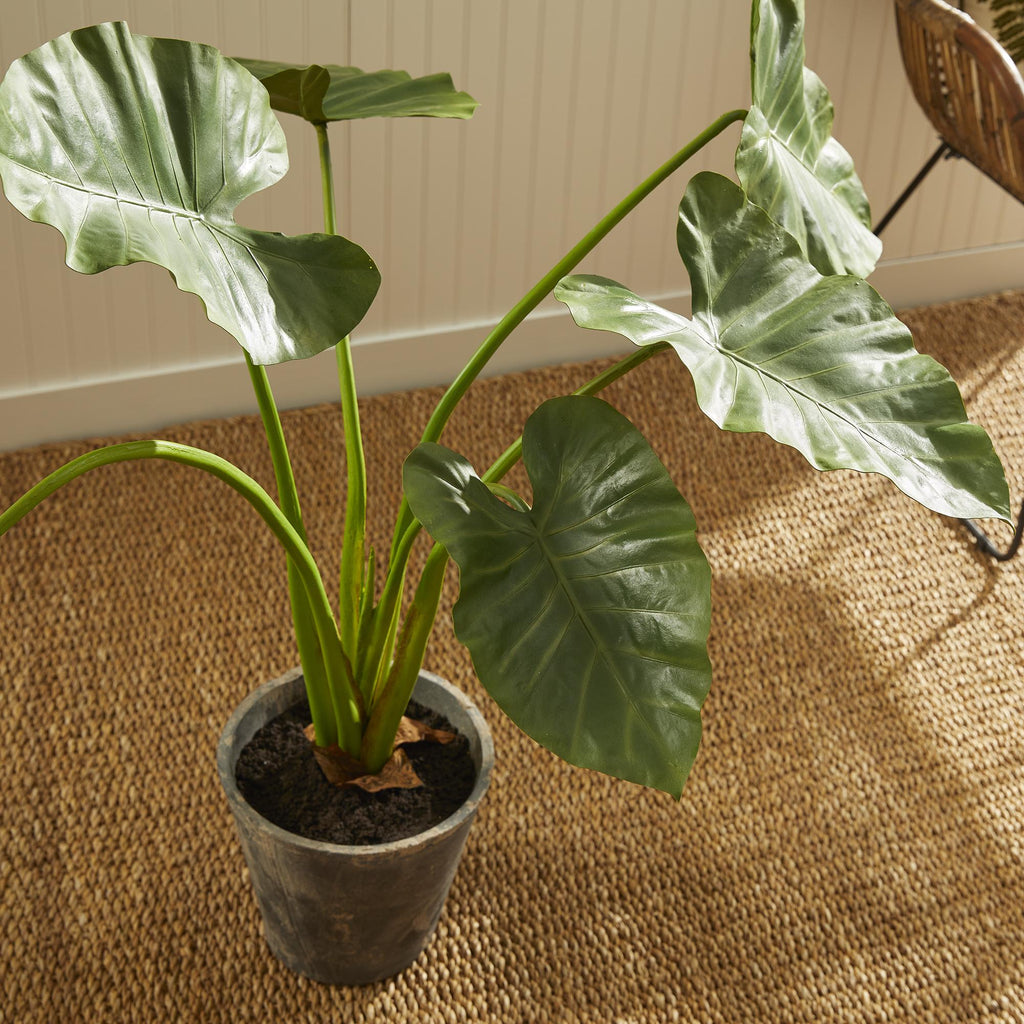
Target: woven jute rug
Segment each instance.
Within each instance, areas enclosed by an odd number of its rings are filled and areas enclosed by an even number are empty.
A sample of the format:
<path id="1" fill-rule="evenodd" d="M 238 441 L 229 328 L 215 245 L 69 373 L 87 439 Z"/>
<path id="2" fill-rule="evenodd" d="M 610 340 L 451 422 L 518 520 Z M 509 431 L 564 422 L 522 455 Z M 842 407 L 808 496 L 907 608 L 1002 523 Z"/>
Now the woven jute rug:
<path id="1" fill-rule="evenodd" d="M 705 716 L 705 744 L 681 801 L 564 765 L 519 734 L 481 690 L 447 618 L 457 585 L 453 574 L 428 663 L 477 699 L 496 736 L 497 768 L 434 941 L 413 966 L 393 981 L 357 989 L 326 988 L 291 975 L 268 953 L 213 760 L 218 734 L 232 709 L 251 688 L 294 664 L 282 556 L 249 506 L 217 480 L 172 464 L 142 463 L 103 469 L 64 489 L 0 542 L 0 821 L 0 1022 L 313 1021 L 507 1022 L 1024 1021 L 1024 559 L 999 566 L 978 556 L 959 524 L 925 511 L 879 477 L 820 473 L 764 437 L 721 434 L 697 410 L 685 370 L 669 358 L 654 359 L 607 394 L 647 435 L 694 508 L 714 574 L 713 685 Z M 906 313 L 921 349 L 941 359 L 960 382 L 973 418 L 988 428 L 1008 468 L 1015 501 L 1024 493 L 1024 295 L 1006 295 Z M 496 379 L 477 386 L 445 439 L 483 468 L 507 445 L 539 400 L 574 388 L 595 369 L 571 366 Z M 339 410 L 320 406 L 284 416 L 311 535 L 324 567 L 337 562 L 344 475 Z M 398 498 L 398 471 L 439 392 L 420 391 L 364 401 L 374 534 L 385 544 Z M 214 450 L 272 485 L 259 421 L 244 418 L 173 427 L 161 436 Z M 73 442 L 0 456 L 0 499 L 5 505 L 53 467 L 90 446 Z"/>

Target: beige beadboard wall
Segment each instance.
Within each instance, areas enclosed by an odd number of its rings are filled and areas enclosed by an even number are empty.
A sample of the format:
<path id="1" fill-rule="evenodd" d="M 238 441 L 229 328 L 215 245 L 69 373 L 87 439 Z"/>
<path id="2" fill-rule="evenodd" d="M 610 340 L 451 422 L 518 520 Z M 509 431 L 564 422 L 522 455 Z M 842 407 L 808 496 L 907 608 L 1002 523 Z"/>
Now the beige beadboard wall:
<path id="1" fill-rule="evenodd" d="M 361 390 L 368 394 L 448 381 L 494 322 L 564 251 L 639 180 L 719 114 L 748 102 L 748 0 L 290 0 L 163 0 L 0 0 L 0 62 L 2 66 L 55 35 L 95 21 L 126 19 L 134 31 L 207 41 L 236 56 L 405 68 L 415 75 L 446 69 L 482 103 L 473 121 L 358 122 L 332 128 L 340 224 L 376 258 L 385 279 L 377 303 L 358 331 L 355 355 Z M 54 229 L 28 223 L 5 202 L 0 210 L 0 450 L 68 438 L 152 429 L 183 420 L 253 411 L 247 376 L 234 340 L 207 322 L 196 297 L 177 292 L 165 271 L 142 264 L 83 278 L 63 266 L 63 241 Z M 839 110 L 835 134 L 854 156 L 876 213 L 883 212 L 937 144 L 904 81 L 889 0 L 807 0 L 808 62 L 826 80 Z M 872 282 L 897 308 L 1024 286 L 1024 209 L 968 165 L 944 161 L 887 233 L 885 257 Z M 689 286 L 674 247 L 674 212 L 686 180 L 680 173 L 582 264 L 581 270 L 612 277 L 685 311 Z M 319 228 L 319 189 L 312 131 L 294 119 L 285 119 L 292 167 L 284 182 L 242 204 L 240 222 L 295 234 Z M 623 340 L 574 328 L 557 303 L 548 303 L 511 339 L 493 372 L 623 351 Z M 283 407 L 335 399 L 333 363 L 321 357 L 273 369 L 272 380 Z M 739 129 L 733 128 L 689 168 L 729 171 Z"/>

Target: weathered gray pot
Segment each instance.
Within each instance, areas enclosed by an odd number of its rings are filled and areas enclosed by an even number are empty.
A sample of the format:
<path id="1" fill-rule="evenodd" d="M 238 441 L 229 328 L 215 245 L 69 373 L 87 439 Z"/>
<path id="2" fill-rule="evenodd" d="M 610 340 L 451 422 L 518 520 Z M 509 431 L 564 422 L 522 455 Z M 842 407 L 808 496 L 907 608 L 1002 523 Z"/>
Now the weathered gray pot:
<path id="1" fill-rule="evenodd" d="M 421 672 L 414 691 L 414 699 L 445 715 L 455 728 L 469 739 L 471 755 L 477 767 L 477 779 L 469 798 L 456 813 L 421 835 L 376 846 L 345 846 L 307 839 L 281 829 L 255 812 L 238 791 L 234 769 L 241 751 L 260 728 L 302 698 L 305 686 L 299 669 L 258 687 L 237 709 L 222 732 L 217 753 L 218 771 L 234 818 L 262 916 L 266 940 L 273 954 L 293 971 L 325 984 L 363 984 L 392 976 L 411 964 L 425 947 L 435 929 L 476 810 L 488 786 L 494 747 L 486 724 L 476 707 L 458 690 L 434 674 Z"/>

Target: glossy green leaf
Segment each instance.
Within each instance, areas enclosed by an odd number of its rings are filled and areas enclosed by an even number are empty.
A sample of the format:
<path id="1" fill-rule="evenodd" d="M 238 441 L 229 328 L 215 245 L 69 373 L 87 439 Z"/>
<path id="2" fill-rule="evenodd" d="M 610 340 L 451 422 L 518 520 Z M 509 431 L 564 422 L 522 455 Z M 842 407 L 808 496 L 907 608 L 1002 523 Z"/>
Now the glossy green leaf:
<path id="1" fill-rule="evenodd" d="M 691 372 L 700 406 L 720 427 L 735 431 L 761 431 L 799 450 L 818 469 L 844 468 L 883 474 L 910 496 L 937 512 L 959 517 L 1009 516 L 1007 484 L 986 432 L 968 422 L 958 388 L 940 363 L 915 351 L 910 333 L 870 285 L 856 277 L 824 277 L 807 263 L 796 240 L 746 199 L 741 189 L 724 177 L 706 172 L 692 179 L 679 210 L 678 243 L 692 283 L 692 320 L 651 304 L 611 280 L 589 277 L 566 277 L 555 290 L 580 326 L 618 332 L 640 346 L 668 341 Z"/>
<path id="2" fill-rule="evenodd" d="M 444 72 L 413 79 L 406 71 L 386 70 L 366 72 L 358 68 L 333 65 L 303 65 L 238 58 L 239 62 L 261 81 L 270 94 L 271 104 L 275 109 L 302 117 L 313 123 L 379 117 L 409 117 L 422 116 L 466 119 L 471 117 L 478 104 L 469 94 L 455 90 L 451 77 Z"/>
<path id="3" fill-rule="evenodd" d="M 309 356 L 335 344 L 361 320 L 373 300 L 381 278 L 371 259 L 360 247 L 340 237 L 323 235 L 289 236 L 244 228 L 234 223 L 234 210 L 245 197 L 277 181 L 288 169 L 284 135 L 261 86 L 245 70 L 210 47 L 181 41 L 132 35 L 123 23 L 109 23 L 64 35 L 13 63 L 0 87 L 0 172 L 8 199 L 28 218 L 56 226 L 67 239 L 67 265 L 85 274 L 142 260 L 169 269 L 180 289 L 200 295 L 210 319 L 231 333 L 259 364 Z"/>
<path id="4" fill-rule="evenodd" d="M 696 540 L 693 514 L 648 444 L 627 419 L 597 398 L 569 397 L 547 401 L 528 419 L 523 436 L 523 458 L 533 486 L 534 506 L 524 512 L 496 498 L 463 458 L 437 444 L 421 444 L 405 462 L 405 489 L 415 514 L 460 566 L 460 592 L 454 616 L 456 635 L 470 650 L 478 676 L 503 709 L 525 732 L 567 761 L 679 795 L 694 759 L 701 735 L 700 709 L 711 679 L 706 644 L 710 621 L 710 570 Z"/>
<path id="5" fill-rule="evenodd" d="M 866 278 L 873 270 L 881 251 L 881 242 L 871 233 L 868 201 L 849 155 L 831 135 L 834 111 L 828 92 L 819 78 L 804 66 L 804 0 L 755 0 L 751 32 L 752 106 L 745 121 L 736 158 L 737 174 L 750 199 L 764 209 L 798 239 L 807 257 L 822 274 L 852 274 Z"/>

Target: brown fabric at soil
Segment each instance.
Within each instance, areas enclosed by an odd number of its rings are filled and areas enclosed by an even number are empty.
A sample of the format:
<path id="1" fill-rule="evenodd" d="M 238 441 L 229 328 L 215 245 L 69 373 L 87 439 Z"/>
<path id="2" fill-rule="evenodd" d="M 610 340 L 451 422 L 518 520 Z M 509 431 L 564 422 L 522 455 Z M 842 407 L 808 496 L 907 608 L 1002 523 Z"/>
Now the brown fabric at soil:
<path id="1" fill-rule="evenodd" d="M 381 769 L 373 774 L 368 774 L 360 761 L 335 744 L 324 747 L 313 746 L 313 754 L 327 780 L 334 786 L 356 786 L 370 792 L 379 792 L 394 788 L 418 788 L 424 784 L 416 774 L 404 750 L 405 745 L 426 741 L 443 744 L 455 740 L 455 733 L 434 729 L 404 714 L 400 719 L 391 756 Z M 310 744 L 315 744 L 315 729 L 311 721 L 302 732 Z"/>
<path id="2" fill-rule="evenodd" d="M 0 737 L 5 760 L 0 836 L 0 1021 L 201 1021 L 617 1022 L 1024 1021 L 1024 558 L 1000 567 L 975 554 L 960 525 L 925 511 L 877 476 L 814 473 L 797 454 L 762 437 L 719 433 L 696 408 L 685 370 L 660 356 L 614 386 L 608 397 L 643 430 L 692 504 L 714 573 L 713 680 L 702 750 L 681 802 L 560 763 L 519 734 L 481 690 L 448 622 L 456 581 L 451 577 L 427 663 L 477 699 L 494 733 L 498 764 L 433 943 L 400 978 L 361 989 L 327 989 L 291 975 L 268 954 L 213 760 L 219 729 L 248 690 L 294 664 L 283 558 L 255 514 L 219 481 L 173 464 L 136 463 L 102 470 L 63 490 L 0 542 Z M 1024 295 L 1007 295 L 908 313 L 921 349 L 945 362 L 962 385 L 971 416 L 988 428 L 1009 469 L 1015 501 L 1024 493 Z M 344 479 L 340 413 L 329 406 L 284 415 L 311 537 L 324 567 L 337 564 Z M 559 367 L 482 383 L 445 438 L 483 467 L 516 435 L 538 400 L 575 388 L 594 368 Z M 371 536 L 383 546 L 398 499 L 400 461 L 415 442 L 438 391 L 420 391 L 363 401 L 371 485 Z M 161 435 L 214 450 L 271 484 L 270 464 L 256 418 L 177 426 Z M 70 443 L 0 456 L 0 501 L 6 503 L 86 444 Z"/>

